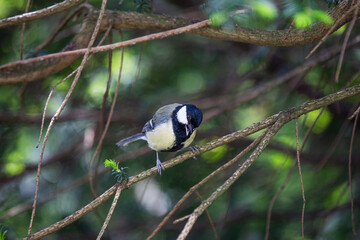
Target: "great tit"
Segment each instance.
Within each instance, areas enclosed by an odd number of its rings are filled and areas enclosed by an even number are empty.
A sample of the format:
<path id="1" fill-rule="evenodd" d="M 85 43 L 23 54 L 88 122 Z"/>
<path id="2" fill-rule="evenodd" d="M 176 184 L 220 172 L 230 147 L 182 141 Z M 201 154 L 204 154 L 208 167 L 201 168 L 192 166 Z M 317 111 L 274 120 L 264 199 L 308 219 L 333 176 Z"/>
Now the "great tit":
<path id="1" fill-rule="evenodd" d="M 196 132 L 196 128 L 198 128 L 202 121 L 202 111 L 194 105 L 190 104 L 183 104 L 175 103 L 164 106 L 157 110 L 152 118 L 144 126 L 141 133 L 139 133 L 121 140 L 122 141 L 117 142 L 117 146 L 125 146 L 132 142 L 139 140 L 145 140 L 150 148 L 156 151 L 156 164 L 159 174 L 161 174 L 161 169 L 165 170 L 164 167 L 159 159 L 158 152 L 174 152 L 189 146 L 195 138 Z"/>

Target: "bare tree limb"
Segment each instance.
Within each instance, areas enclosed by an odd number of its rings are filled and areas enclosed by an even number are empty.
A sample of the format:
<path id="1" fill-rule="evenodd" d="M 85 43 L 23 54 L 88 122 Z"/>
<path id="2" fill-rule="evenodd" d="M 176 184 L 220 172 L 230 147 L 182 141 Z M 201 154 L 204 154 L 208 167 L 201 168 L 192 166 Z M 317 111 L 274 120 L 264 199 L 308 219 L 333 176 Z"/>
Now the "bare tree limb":
<path id="1" fill-rule="evenodd" d="M 178 34 L 189 33 L 202 36 L 224 40 L 254 44 L 268 46 L 290 46 L 303 45 L 317 41 L 323 37 L 332 27 L 323 23 L 315 23 L 309 27 L 304 29 L 294 29 L 288 35 L 286 30 L 278 30 L 270 31 L 237 27 L 232 31 L 212 26 L 203 26 L 198 28 L 186 29 L 186 31 L 175 33 Z M 161 15 L 129 12 L 113 11 L 109 10 L 105 12 L 100 31 L 105 31 L 110 24 L 113 24 L 114 29 L 134 29 L 164 31 L 164 34 L 151 34 L 135 39 L 126 41 L 122 43 L 114 44 L 91 49 L 94 52 L 107 51 L 122 47 L 152 40 L 156 38 L 164 38 L 174 35 L 165 33 L 167 31 L 193 25 L 193 21 L 188 19 Z M 0 66 L 0 84 L 13 84 L 25 81 L 34 81 L 40 78 L 44 78 L 69 66 L 79 55 L 84 53 L 87 49 L 78 49 L 80 50 L 68 51 L 56 54 L 51 54 L 22 61 L 18 61 Z M 96 23 L 98 11 L 95 11 L 85 18 L 83 24 L 82 29 L 73 39 L 66 49 L 75 49 L 87 47 L 84 40 L 90 38 L 91 32 L 87 30 Z M 338 24 L 331 32 L 336 30 L 340 27 L 353 19 L 355 8 L 350 11 L 351 7 L 350 0 L 344 0 L 337 6 L 331 9 L 329 14 L 335 21 L 339 19 Z M 349 12 L 348 14 L 344 15 L 345 12 Z"/>
<path id="2" fill-rule="evenodd" d="M 12 17 L 0 20 L 0 28 L 8 27 L 11 26 L 39 19 L 56 14 L 57 13 L 64 11 L 70 8 L 83 2 L 85 1 L 83 0 L 66 0 L 62 2 L 40 10 L 28 13 L 26 13 Z"/>

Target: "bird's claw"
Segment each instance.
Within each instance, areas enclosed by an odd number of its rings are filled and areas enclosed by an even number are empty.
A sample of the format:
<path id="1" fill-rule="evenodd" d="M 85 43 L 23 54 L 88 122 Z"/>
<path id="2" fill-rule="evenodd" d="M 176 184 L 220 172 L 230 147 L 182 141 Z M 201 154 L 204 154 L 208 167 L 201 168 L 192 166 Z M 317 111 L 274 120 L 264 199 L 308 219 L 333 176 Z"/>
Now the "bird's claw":
<path id="1" fill-rule="evenodd" d="M 198 146 L 196 145 L 194 146 L 190 146 L 189 148 L 193 153 L 197 153 L 200 154 L 200 151 Z M 196 159 L 197 159 L 195 155 L 193 158 Z"/>
<path id="2" fill-rule="evenodd" d="M 161 169 L 165 170 L 165 169 L 160 160 L 158 158 L 156 161 L 156 166 L 159 173 L 161 176 Z"/>

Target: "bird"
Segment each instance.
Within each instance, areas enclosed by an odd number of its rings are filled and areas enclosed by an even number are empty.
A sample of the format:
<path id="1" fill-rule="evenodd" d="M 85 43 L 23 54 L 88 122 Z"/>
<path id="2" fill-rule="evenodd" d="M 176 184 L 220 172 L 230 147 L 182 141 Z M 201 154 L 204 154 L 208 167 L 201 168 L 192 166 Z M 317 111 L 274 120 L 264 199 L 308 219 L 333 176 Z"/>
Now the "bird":
<path id="1" fill-rule="evenodd" d="M 147 141 L 148 147 L 155 151 L 156 151 L 156 166 L 159 173 L 161 176 L 161 169 L 165 170 L 159 158 L 159 152 L 175 152 L 187 147 L 192 143 L 195 137 L 197 129 L 201 124 L 203 116 L 202 112 L 199 108 L 192 104 L 184 104 L 174 103 L 172 104 L 166 105 L 158 109 L 150 120 L 146 122 L 140 134 L 139 133 L 123 139 L 116 143 L 117 146 L 122 147 L 127 146 L 128 144 L 138 140 L 143 140 Z M 189 147 L 193 151 L 198 151 L 197 147 Z"/>

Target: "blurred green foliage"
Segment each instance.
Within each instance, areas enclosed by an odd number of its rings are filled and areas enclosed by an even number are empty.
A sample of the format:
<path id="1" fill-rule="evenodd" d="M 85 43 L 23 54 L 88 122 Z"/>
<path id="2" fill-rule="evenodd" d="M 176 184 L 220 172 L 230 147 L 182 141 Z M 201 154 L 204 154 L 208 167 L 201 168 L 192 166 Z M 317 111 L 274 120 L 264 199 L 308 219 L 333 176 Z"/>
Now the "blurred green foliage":
<path id="1" fill-rule="evenodd" d="M 5 0 L 0 0 L 0 7 L 1 5 L 0 12 L 0 17 L 1 19 L 6 18 L 11 16 L 10 14 L 14 12 L 22 12 L 25 7 L 26 2 L 23 0 L 15 0 L 11 1 Z"/>
<path id="2" fill-rule="evenodd" d="M 328 15 L 325 11 L 321 10 L 314 10 L 309 8 L 305 8 L 304 11 L 296 13 L 294 16 L 295 27 L 299 28 L 303 28 L 308 26 L 312 24 L 316 21 L 322 22 L 328 25 L 332 25 L 333 24 L 333 20 L 330 15 Z"/>

